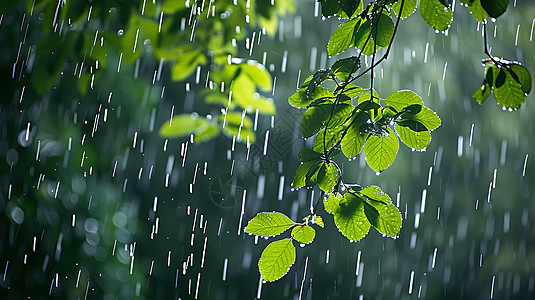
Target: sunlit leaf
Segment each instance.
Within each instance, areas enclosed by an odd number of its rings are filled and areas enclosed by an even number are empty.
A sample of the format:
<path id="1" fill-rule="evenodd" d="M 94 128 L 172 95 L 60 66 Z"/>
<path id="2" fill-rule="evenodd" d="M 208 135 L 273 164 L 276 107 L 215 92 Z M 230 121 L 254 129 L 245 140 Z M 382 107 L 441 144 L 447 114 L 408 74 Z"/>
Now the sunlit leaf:
<path id="1" fill-rule="evenodd" d="M 359 18 L 347 21 L 339 26 L 334 32 L 331 36 L 327 46 L 328 54 L 332 56 L 340 53 L 344 51 L 350 47 L 353 43 L 354 34 L 358 29 L 360 25 L 360 20 Z"/>
<path id="2" fill-rule="evenodd" d="M 384 193 L 378 186 L 369 186 L 364 188 L 359 192 L 359 193 L 364 196 L 368 197 L 368 198 L 384 204 L 389 204 L 391 203 L 391 199 L 388 194 Z"/>
<path id="3" fill-rule="evenodd" d="M 270 282 L 275 281 L 283 277 L 289 270 L 295 261 L 295 248 L 291 239 L 287 238 L 270 243 L 264 250 L 262 253 L 258 263 L 258 267 L 263 280 Z"/>
<path id="4" fill-rule="evenodd" d="M 366 217 L 373 227 L 380 233 L 390 237 L 395 237 L 398 235 L 402 225 L 402 219 L 401 214 L 397 207 L 393 205 L 388 205 L 380 202 L 366 201 L 364 204 L 364 210 Z"/>
<path id="5" fill-rule="evenodd" d="M 367 121 L 368 117 L 366 113 L 362 112 L 358 113 L 354 120 L 347 130 L 347 131 L 341 142 L 341 148 L 344 155 L 349 159 L 355 158 L 362 150 L 365 143 L 366 139 L 369 135 L 368 133 L 361 133 L 360 130 L 361 125 Z"/>
<path id="6" fill-rule="evenodd" d="M 264 237 L 269 237 L 276 236 L 284 232 L 296 224 L 285 215 L 281 213 L 275 212 L 261 212 L 256 215 L 253 219 L 251 219 L 245 229 L 245 232 L 248 233 L 258 235 Z"/>
<path id="7" fill-rule="evenodd" d="M 395 125 L 395 130 L 399 137 L 401 141 L 407 145 L 407 146 L 416 150 L 424 150 L 429 144 L 431 140 L 431 133 L 428 131 L 422 131 L 416 132 L 407 127 L 402 126 L 397 123 Z"/>
<path id="8" fill-rule="evenodd" d="M 385 100 L 388 105 L 399 111 L 403 110 L 404 108 L 414 104 L 423 105 L 421 97 L 412 91 L 408 90 L 401 90 L 403 91 L 398 91 L 392 94 L 388 97 Z"/>
<path id="9" fill-rule="evenodd" d="M 322 217 L 318 215 L 315 215 L 315 217 L 313 219 L 317 225 L 321 227 L 322 228 L 324 228 L 324 222 Z"/>
<path id="10" fill-rule="evenodd" d="M 302 162 L 315 161 L 319 159 L 321 155 L 318 153 L 306 147 L 303 147 L 299 154 L 298 153 L 297 159 L 301 161 Z"/>
<path id="11" fill-rule="evenodd" d="M 351 241 L 357 241 L 363 238 L 369 231 L 371 225 L 364 211 L 364 203 L 362 199 L 348 192 L 344 196 L 342 201 L 340 201 L 338 209 L 334 213 L 334 220 L 337 227 L 342 234 Z"/>
<path id="12" fill-rule="evenodd" d="M 403 114 L 402 117 L 403 119 L 398 122 L 400 124 L 410 128 L 414 131 L 418 132 L 428 130 L 432 131 L 438 128 L 441 123 L 440 118 L 435 112 L 424 106 L 423 106 L 420 112 L 416 114 Z M 404 123 L 400 121 L 414 121 L 418 123 L 412 123 L 408 122 Z"/>
<path id="13" fill-rule="evenodd" d="M 340 139 L 344 129 L 342 126 L 335 129 L 325 128 L 319 131 L 317 135 L 315 136 L 313 148 L 315 152 L 322 153 L 328 151 L 336 145 Z"/>
<path id="14" fill-rule="evenodd" d="M 446 7 L 438 0 L 420 0 L 420 10 L 421 14 L 424 19 L 429 25 L 435 29 L 440 31 L 444 31 L 448 29 L 453 19 L 453 15 L 450 7 Z"/>
<path id="15" fill-rule="evenodd" d="M 320 176 L 317 182 L 319 188 L 326 193 L 332 193 L 335 188 L 338 184 L 340 179 L 340 175 L 334 163 L 328 162 L 330 163 L 324 163 L 320 172 Z"/>
<path id="16" fill-rule="evenodd" d="M 199 142 L 204 142 L 213 138 L 219 134 L 219 129 L 216 123 L 195 114 L 181 114 L 183 115 L 178 115 L 172 118 L 171 122 L 166 122 L 159 128 L 159 135 L 166 138 L 178 138 L 189 137 L 192 133 L 194 136 L 194 141 Z"/>
<path id="17" fill-rule="evenodd" d="M 334 214 L 338 209 L 340 205 L 340 201 L 342 200 L 342 194 L 338 193 L 331 193 L 329 196 L 324 198 L 324 208 L 327 213 Z"/>
<path id="18" fill-rule="evenodd" d="M 521 85 L 513 78 L 510 72 L 504 70 L 503 74 L 505 74 L 502 84 L 498 86 L 497 82 L 501 76 L 499 74 L 495 82 L 495 86 L 493 90 L 495 99 L 499 105 L 506 108 L 515 109 L 521 106 L 524 102 L 526 98 L 526 94 L 523 90 Z"/>
<path id="19" fill-rule="evenodd" d="M 351 74 L 354 74 L 360 67 L 360 63 L 355 55 L 351 57 L 347 58 L 336 61 L 332 66 L 331 69 L 338 79 L 343 82 L 347 80 Z"/>
<path id="20" fill-rule="evenodd" d="M 310 107 L 304 114 L 301 123 L 301 130 L 303 137 L 307 138 L 312 136 L 325 126 L 325 123 L 329 117 L 331 113 L 333 106 L 330 104 L 319 105 Z"/>
<path id="21" fill-rule="evenodd" d="M 402 2 L 403 1 L 399 0 L 396 2 L 391 6 L 394 12 L 397 16 L 401 16 L 404 19 L 411 15 L 416 11 L 417 5 L 417 0 L 404 0 L 402 11 L 400 15 L 401 6 Z"/>
<path id="22" fill-rule="evenodd" d="M 293 228 L 291 234 L 292 238 L 298 242 L 302 244 L 309 244 L 314 240 L 316 233 L 316 231 L 311 226 L 305 225 L 301 225 Z"/>
<path id="23" fill-rule="evenodd" d="M 384 136 L 370 135 L 364 146 L 364 150 L 366 161 L 370 167 L 372 169 L 377 172 L 381 172 L 390 166 L 393 162 L 399 149 L 399 142 L 397 137 L 389 126 L 387 129 L 388 132 L 388 136 Z"/>
<path id="24" fill-rule="evenodd" d="M 334 99 L 334 94 L 329 90 L 318 86 L 313 90 L 313 95 L 309 96 L 307 94 L 307 88 L 313 76 L 309 76 L 305 81 L 302 86 L 298 89 L 296 93 L 289 97 L 288 101 L 292 106 L 302 108 L 307 107 L 314 102 L 319 101 L 326 99 Z"/>
<path id="25" fill-rule="evenodd" d="M 482 6 L 480 0 L 474 0 L 470 5 L 469 3 L 469 8 L 472 15 L 478 22 L 482 22 L 490 16 L 488 14 Z"/>
<path id="26" fill-rule="evenodd" d="M 309 161 L 305 162 L 299 166 L 295 174 L 292 184 L 292 188 L 297 189 L 298 189 L 306 185 L 306 176 L 310 170 L 314 165 L 316 161 L 315 160 L 313 161 Z"/>

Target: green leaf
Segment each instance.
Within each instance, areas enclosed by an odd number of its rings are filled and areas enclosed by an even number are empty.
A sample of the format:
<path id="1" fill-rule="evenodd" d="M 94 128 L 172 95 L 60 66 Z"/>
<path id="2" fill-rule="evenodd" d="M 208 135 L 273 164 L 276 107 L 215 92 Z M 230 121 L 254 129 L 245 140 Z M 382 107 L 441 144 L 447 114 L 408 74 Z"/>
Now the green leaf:
<path id="1" fill-rule="evenodd" d="M 470 11 L 472 15 L 477 21 L 481 23 L 482 22 L 489 17 L 489 16 L 482 6 L 480 0 L 474 0 L 469 6 Z"/>
<path id="2" fill-rule="evenodd" d="M 268 91 L 272 89 L 272 79 L 270 74 L 268 70 L 261 64 L 252 60 L 248 60 L 247 63 L 240 64 L 242 71 L 258 86 L 264 91 Z"/>
<path id="3" fill-rule="evenodd" d="M 399 149 L 399 143 L 398 139 L 390 127 L 387 128 L 388 136 L 384 136 L 370 135 L 364 146 L 364 151 L 366 160 L 371 169 L 372 169 L 376 172 L 382 172 L 392 164 L 395 159 L 397 153 Z"/>
<path id="4" fill-rule="evenodd" d="M 396 15 L 401 17 L 403 19 L 404 19 L 411 15 L 416 11 L 417 5 L 417 0 L 405 0 L 403 5 L 403 9 L 400 16 L 400 12 L 402 0 L 398 0 L 398 1 L 394 3 L 391 7 Z"/>
<path id="5" fill-rule="evenodd" d="M 327 163 L 323 163 L 323 164 L 320 170 L 317 182 L 319 188 L 326 193 L 332 193 L 337 185 L 339 184 L 340 180 L 340 175 L 337 168 L 335 164 L 331 162 Z"/>
<path id="6" fill-rule="evenodd" d="M 426 130 L 433 131 L 441 125 L 441 120 L 435 112 L 428 108 L 424 106 L 419 113 L 413 115 L 409 114 L 405 114 L 402 116 L 404 120 L 409 120 L 416 121 L 422 125 L 425 126 Z M 423 130 L 418 128 L 414 128 L 409 125 L 411 124 L 405 124 L 413 130 L 418 132 Z"/>
<path id="7" fill-rule="evenodd" d="M 322 217 L 318 215 L 314 215 L 313 220 L 313 222 L 322 228 L 324 228 L 324 222 Z"/>
<path id="8" fill-rule="evenodd" d="M 281 213 L 277 212 L 261 212 L 256 215 L 253 219 L 251 219 L 245 229 L 246 233 L 252 234 L 264 237 L 269 237 L 276 236 L 284 232 L 296 224 L 285 215 Z"/>
<path id="9" fill-rule="evenodd" d="M 344 155 L 349 159 L 353 159 L 361 152 L 369 133 L 361 133 L 360 130 L 361 125 L 367 121 L 369 117 L 366 112 L 360 112 L 356 115 L 355 119 L 347 130 L 347 131 L 341 142 L 341 148 Z"/>
<path id="10" fill-rule="evenodd" d="M 370 186 L 363 188 L 359 193 L 364 196 L 368 197 L 368 198 L 387 205 L 391 203 L 391 199 L 388 194 L 384 193 L 381 189 L 380 187 L 374 186 Z"/>
<path id="11" fill-rule="evenodd" d="M 303 163 L 298 167 L 298 168 L 295 174 L 292 184 L 292 188 L 297 189 L 298 189 L 306 185 L 306 176 L 313 166 L 315 165 L 316 161 L 308 161 Z"/>
<path id="12" fill-rule="evenodd" d="M 213 138 L 219 134 L 219 129 L 217 124 L 203 117 L 198 116 L 195 114 L 181 114 L 183 115 L 178 115 L 172 118 L 171 122 L 166 122 L 159 128 L 159 135 L 166 138 L 176 138 L 189 137 L 192 133 L 194 136 L 194 141 L 199 142 L 204 142 Z"/>
<path id="13" fill-rule="evenodd" d="M 205 55 L 200 51 L 198 50 L 191 50 L 193 51 L 186 52 L 179 56 L 176 60 L 172 68 L 171 73 L 171 81 L 180 81 L 185 79 L 191 75 L 194 72 L 198 65 L 202 65 L 206 63 L 207 59 Z"/>
<path id="14" fill-rule="evenodd" d="M 450 7 L 446 7 L 438 0 L 420 0 L 420 10 L 421 14 L 424 19 L 429 25 L 435 29 L 440 31 L 444 31 L 448 29 L 452 21 L 453 15 Z"/>
<path id="15" fill-rule="evenodd" d="M 299 154 L 298 153 L 297 159 L 301 161 L 302 162 L 314 161 L 318 160 L 321 156 L 320 154 L 306 147 L 303 147 Z"/>
<path id="16" fill-rule="evenodd" d="M 284 276 L 295 262 L 295 248 L 291 239 L 287 238 L 270 243 L 264 250 L 258 262 L 258 267 L 263 280 L 270 282 L 278 280 Z"/>
<path id="17" fill-rule="evenodd" d="M 360 20 L 359 18 L 347 21 L 339 26 L 334 32 L 331 36 L 327 46 L 328 54 L 332 56 L 341 53 L 350 47 L 353 43 L 353 38 L 355 31 L 359 29 L 360 24 Z"/>
<path id="18" fill-rule="evenodd" d="M 349 120 L 355 107 L 350 104 L 342 103 L 338 103 L 340 104 L 337 104 L 335 109 L 329 121 L 328 117 L 324 124 L 330 128 L 335 128 L 343 124 Z M 346 98 L 348 97 L 343 94 L 339 94 L 340 99 Z M 343 103 L 343 100 L 339 101 Z"/>
<path id="19" fill-rule="evenodd" d="M 358 61 L 358 57 L 357 56 L 353 56 L 351 57 L 339 60 L 334 63 L 331 68 L 332 71 L 340 81 L 344 82 L 348 79 L 350 75 L 355 73 L 360 67 L 360 61 Z"/>
<path id="20" fill-rule="evenodd" d="M 366 201 L 364 204 L 364 211 L 366 216 L 368 220 L 374 227 L 377 231 L 384 235 L 395 238 L 398 235 L 402 225 L 402 219 L 400 211 L 393 205 L 386 205 L 380 202 L 375 202 Z"/>
<path id="21" fill-rule="evenodd" d="M 487 82 L 485 81 L 481 86 L 481 87 L 476 90 L 473 95 L 473 96 L 479 104 L 483 104 L 484 102 L 488 97 L 491 93 L 491 88 Z"/>
<path id="22" fill-rule="evenodd" d="M 330 214 L 334 214 L 338 209 L 340 205 L 340 203 L 342 199 L 342 194 L 338 193 L 331 193 L 328 197 L 324 197 L 324 208 L 326 212 Z"/>
<path id="23" fill-rule="evenodd" d="M 334 218 L 335 224 L 341 233 L 351 241 L 357 241 L 363 238 L 369 231 L 371 225 L 364 211 L 364 203 L 362 199 L 348 192 L 347 192 L 340 203 L 338 208 L 334 213 Z"/>
<path id="24" fill-rule="evenodd" d="M 308 187 L 312 187 L 317 184 L 320 179 L 322 179 L 325 173 L 325 163 L 322 161 L 317 161 L 310 169 L 306 175 L 305 178 L 305 185 Z"/>
<path id="25" fill-rule="evenodd" d="M 509 64 L 510 72 L 512 77 L 520 84 L 522 89 L 525 93 L 529 93 L 531 90 L 532 82 L 532 78 L 530 73 L 527 68 L 521 65 L 516 63 L 511 63 L 513 64 Z"/>
<path id="26" fill-rule="evenodd" d="M 301 123 L 301 129 L 303 137 L 307 138 L 312 136 L 325 126 L 325 123 L 329 117 L 332 109 L 332 104 L 323 104 L 321 105 L 313 106 L 308 109 L 304 114 Z"/>
<path id="27" fill-rule="evenodd" d="M 315 88 L 330 77 L 332 73 L 330 69 L 328 70 L 323 69 L 317 71 L 313 74 L 311 79 L 309 83 L 308 84 L 306 91 L 306 95 L 307 97 L 311 97 L 313 95 Z"/>
<path id="28" fill-rule="evenodd" d="M 315 138 L 313 146 L 313 150 L 319 153 L 323 153 L 326 151 L 328 151 L 336 145 L 340 139 L 344 129 L 341 125 L 340 127 L 333 129 L 329 128 L 325 128 L 319 131 Z"/>
<path id="29" fill-rule="evenodd" d="M 526 94 L 523 90 L 521 85 L 515 80 L 509 71 L 502 71 L 505 69 L 501 68 L 498 77 L 495 82 L 495 86 L 493 90 L 495 99 L 496 99 L 497 103 L 503 107 L 510 109 L 515 109 L 521 106 L 524 102 L 526 98 Z M 498 85 L 498 82 L 501 74 L 505 74 L 502 85 Z"/>
<path id="30" fill-rule="evenodd" d="M 314 240 L 316 233 L 316 231 L 311 226 L 305 225 L 300 225 L 302 226 L 297 226 L 292 229 L 291 235 L 293 239 L 302 244 L 309 244 Z"/>
<path id="31" fill-rule="evenodd" d="M 375 41 L 378 46 L 385 47 L 389 46 L 393 36 L 394 32 L 394 24 L 387 11 L 385 9 L 384 12 L 375 16 L 374 22 L 375 26 L 372 29 L 372 37 Z"/>
<path id="32" fill-rule="evenodd" d="M 251 119 L 246 115 L 241 112 L 234 111 L 230 111 L 225 114 L 218 115 L 218 121 L 223 124 L 223 132 L 230 137 L 236 136 L 238 142 L 244 142 L 255 143 L 255 133 L 253 130 L 253 123 Z"/>
<path id="33" fill-rule="evenodd" d="M 401 90 L 403 91 L 398 91 L 392 94 L 388 97 L 385 100 L 388 105 L 392 107 L 399 112 L 403 110 L 404 108 L 414 104 L 423 105 L 421 97 L 412 91 L 408 90 Z"/>
<path id="34" fill-rule="evenodd" d="M 301 87 L 300 87 L 296 93 L 289 97 L 289 104 L 295 107 L 303 108 L 307 107 L 316 101 L 323 100 L 334 99 L 334 95 L 331 91 L 321 87 L 317 86 L 314 90 L 312 96 L 308 96 L 306 91 L 311 80 L 313 76 L 309 76 L 305 81 Z"/>
<path id="35" fill-rule="evenodd" d="M 429 144 L 431 140 L 431 133 L 428 131 L 422 131 L 418 132 L 414 131 L 407 127 L 401 126 L 397 123 L 395 125 L 395 130 L 399 137 L 401 141 L 407 145 L 407 146 L 416 150 L 424 150 Z"/>
<path id="36" fill-rule="evenodd" d="M 490 17 L 496 18 L 502 15 L 506 11 L 509 4 L 509 0 L 481 0 L 481 5 L 486 12 L 487 12 Z"/>

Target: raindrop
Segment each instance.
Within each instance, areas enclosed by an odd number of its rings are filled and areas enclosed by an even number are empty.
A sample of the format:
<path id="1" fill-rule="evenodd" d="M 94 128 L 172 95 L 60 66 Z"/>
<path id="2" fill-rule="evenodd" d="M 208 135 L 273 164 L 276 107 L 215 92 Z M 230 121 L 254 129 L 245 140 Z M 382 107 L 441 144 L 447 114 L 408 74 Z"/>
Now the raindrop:
<path id="1" fill-rule="evenodd" d="M 120 37 L 124 35 L 124 30 L 123 29 L 119 29 L 117 33 L 118 36 Z"/>

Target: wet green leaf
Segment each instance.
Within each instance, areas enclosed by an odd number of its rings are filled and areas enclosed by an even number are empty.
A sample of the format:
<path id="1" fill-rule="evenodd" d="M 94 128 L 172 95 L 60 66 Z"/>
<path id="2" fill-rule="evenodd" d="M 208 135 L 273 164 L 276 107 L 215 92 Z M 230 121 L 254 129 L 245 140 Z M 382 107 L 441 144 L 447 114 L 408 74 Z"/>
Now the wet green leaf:
<path id="1" fill-rule="evenodd" d="M 392 94 L 388 97 L 385 100 L 387 104 L 395 109 L 399 112 L 405 108 L 411 105 L 423 105 L 421 97 L 412 91 L 408 90 L 401 90 L 403 91 L 398 91 Z"/>
<path id="2" fill-rule="evenodd" d="M 319 174 L 317 182 L 319 188 L 326 193 L 332 193 L 337 185 L 339 184 L 340 179 L 340 175 L 337 168 L 335 164 L 331 162 L 327 163 L 324 163 L 321 168 Z"/>
<path id="3" fill-rule="evenodd" d="M 384 193 L 379 186 L 369 186 L 364 188 L 359 192 L 359 193 L 364 196 L 368 197 L 368 198 L 387 205 L 391 203 L 391 199 L 388 194 Z"/>
<path id="4" fill-rule="evenodd" d="M 305 225 L 301 225 L 293 228 L 291 234 L 292 238 L 298 242 L 302 244 L 310 244 L 314 240 L 316 233 L 316 231 L 311 226 Z"/>
<path id="5" fill-rule="evenodd" d="M 448 29 L 453 19 L 453 15 L 450 7 L 446 7 L 438 0 L 420 0 L 420 10 L 421 14 L 424 19 L 429 25 L 435 29 L 440 31 L 444 31 Z"/>
<path id="6" fill-rule="evenodd" d="M 397 153 L 399 149 L 399 142 L 397 137 L 390 127 L 387 128 L 388 136 L 384 136 L 370 135 L 364 146 L 364 151 L 366 160 L 371 169 L 372 169 L 376 172 L 382 172 L 392 164 L 395 159 Z"/>
<path id="7" fill-rule="evenodd" d="M 341 142 L 341 148 L 344 155 L 349 159 L 355 158 L 362 150 L 369 133 L 361 133 L 360 130 L 361 125 L 367 121 L 368 117 L 367 113 L 361 112 L 362 113 L 357 113 L 357 115 L 352 123 L 347 130 L 347 131 Z"/>
<path id="8" fill-rule="evenodd" d="M 320 154 L 306 147 L 303 147 L 299 154 L 298 153 L 297 159 L 301 161 L 302 162 L 314 161 L 318 160 L 321 156 Z"/>
<path id="9" fill-rule="evenodd" d="M 253 219 L 251 219 L 245 229 L 246 233 L 252 234 L 264 237 L 269 237 L 276 236 L 284 232 L 296 224 L 285 215 L 281 213 L 277 212 L 261 212 L 256 215 Z"/>
<path id="10" fill-rule="evenodd" d="M 521 85 L 515 80 L 509 71 L 504 71 L 502 68 L 495 82 L 495 86 L 493 90 L 495 99 L 499 105 L 506 108 L 515 109 L 521 106 L 524 102 L 526 98 L 526 94 L 523 90 Z M 498 86 L 498 81 L 502 74 L 504 74 L 503 81 L 500 78 L 501 85 Z"/>
<path id="11" fill-rule="evenodd" d="M 340 201 L 342 200 L 342 194 L 338 193 L 331 193 L 329 196 L 324 198 L 324 208 L 326 212 L 330 214 L 334 214 L 338 209 L 340 205 Z"/>
<path id="12" fill-rule="evenodd" d="M 401 13 L 401 18 L 405 19 L 406 18 L 411 15 L 416 11 L 417 5 L 417 0 L 405 0 L 403 4 L 403 9 Z M 402 1 L 398 0 L 398 1 L 394 3 L 391 7 L 394 12 L 397 16 L 400 16 L 401 5 Z"/>
<path id="13" fill-rule="evenodd" d="M 364 201 L 364 211 L 366 216 L 368 220 L 375 229 L 382 234 L 393 238 L 398 235 L 402 225 L 402 219 L 400 211 L 393 205 L 388 205 L 380 202 Z"/>
<path id="14" fill-rule="evenodd" d="M 309 76 L 305 81 L 302 86 L 298 89 L 296 93 L 289 97 L 289 104 L 295 107 L 303 108 L 307 107 L 313 103 L 318 101 L 325 100 L 330 100 L 331 103 L 334 98 L 334 94 L 329 90 L 318 86 L 314 89 L 312 96 L 307 96 L 307 88 L 313 76 Z"/>
<path id="15" fill-rule="evenodd" d="M 480 0 L 474 0 L 473 2 L 469 4 L 469 8 L 472 15 L 478 22 L 482 22 L 489 17 L 488 13 L 485 11 L 481 4 Z"/>
<path id="16" fill-rule="evenodd" d="M 404 143 L 409 147 L 416 150 L 424 150 L 429 144 L 431 140 L 431 133 L 428 131 L 414 131 L 408 127 L 404 127 L 396 123 L 395 126 L 395 131 L 399 136 L 400 140 Z"/>
<path id="17" fill-rule="evenodd" d="M 344 196 L 337 209 L 334 213 L 334 220 L 337 227 L 342 234 L 351 241 L 357 241 L 363 238 L 369 231 L 371 225 L 364 211 L 364 203 L 362 199 L 348 192 Z"/>
<path id="18" fill-rule="evenodd" d="M 510 73 L 514 80 L 518 82 L 521 86 L 522 90 L 526 93 L 529 93 L 531 90 L 532 82 L 532 78 L 530 73 L 527 68 L 519 64 L 514 63 L 509 65 L 510 71 Z"/>
<path id="19" fill-rule="evenodd" d="M 295 262 L 295 248 L 291 239 L 287 238 L 270 243 L 264 250 L 258 262 L 258 267 L 263 280 L 270 282 L 278 280 L 284 276 Z"/>
<path id="20" fill-rule="evenodd" d="M 360 19 L 356 18 L 345 22 L 338 27 L 331 36 L 327 46 L 328 54 L 332 56 L 341 53 L 353 45 L 353 41 L 354 33 L 359 29 L 360 23 Z"/>
<path id="21" fill-rule="evenodd" d="M 360 67 L 360 62 L 356 59 L 359 59 L 355 56 L 339 60 L 334 63 L 331 68 L 332 71 L 340 81 L 344 82 L 348 79 L 350 75 L 355 73 Z"/>
<path id="22" fill-rule="evenodd" d="M 295 174 L 292 184 L 292 188 L 297 189 L 298 189 L 306 185 L 306 176 L 312 167 L 315 165 L 316 161 L 308 161 L 301 164 L 300 164 Z"/>

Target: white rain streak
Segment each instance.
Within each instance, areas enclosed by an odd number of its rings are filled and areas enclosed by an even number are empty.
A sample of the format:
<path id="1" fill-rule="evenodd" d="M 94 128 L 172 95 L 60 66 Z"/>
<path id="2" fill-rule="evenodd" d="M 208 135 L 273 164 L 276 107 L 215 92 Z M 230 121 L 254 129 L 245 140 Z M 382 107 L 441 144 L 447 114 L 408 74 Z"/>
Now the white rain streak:
<path id="1" fill-rule="evenodd" d="M 528 159 L 528 154 L 526 154 L 524 161 L 522 172 L 522 177 L 525 177 L 526 168 Z"/>
<path id="2" fill-rule="evenodd" d="M 241 233 L 241 231 L 243 219 L 245 207 L 246 198 L 246 194 L 247 190 L 244 190 L 243 193 L 241 209 L 239 220 L 238 232 L 237 233 L 239 236 Z"/>
<path id="3" fill-rule="evenodd" d="M 284 200 L 283 199 L 284 184 L 285 180 L 285 176 L 283 175 L 280 176 L 279 184 L 278 195 L 277 199 L 280 201 Z"/>
<path id="4" fill-rule="evenodd" d="M 299 300 L 303 299 L 302 298 L 303 287 L 304 287 L 306 277 L 307 273 L 308 261 L 309 257 L 307 256 L 305 260 L 305 264 L 304 268 L 303 277 L 301 283 L 299 295 Z"/>
<path id="5" fill-rule="evenodd" d="M 409 295 L 413 293 L 414 276 L 414 271 L 411 271 L 410 278 L 409 286 L 409 290 L 408 291 Z"/>
<path id="6" fill-rule="evenodd" d="M 226 281 L 227 274 L 228 262 L 228 258 L 225 258 L 224 261 L 223 268 L 222 281 Z"/>
<path id="7" fill-rule="evenodd" d="M 423 189 L 422 192 L 421 202 L 420 213 L 424 213 L 425 212 L 426 200 L 427 193 L 427 189 Z"/>
<path id="8" fill-rule="evenodd" d="M 258 285 L 256 298 L 259 299 L 260 299 L 261 295 L 262 288 L 263 282 L 263 280 L 261 276 L 259 277 L 259 281 Z"/>

